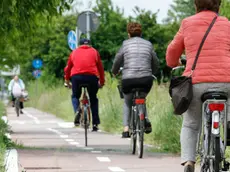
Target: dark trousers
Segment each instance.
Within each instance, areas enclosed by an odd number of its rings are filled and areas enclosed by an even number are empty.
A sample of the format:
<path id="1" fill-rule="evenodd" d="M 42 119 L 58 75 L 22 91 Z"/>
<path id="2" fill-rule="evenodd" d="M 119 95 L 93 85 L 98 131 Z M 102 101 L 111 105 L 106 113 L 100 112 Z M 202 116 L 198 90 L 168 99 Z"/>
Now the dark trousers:
<path id="1" fill-rule="evenodd" d="M 82 92 L 81 85 L 85 85 L 86 84 L 88 85 L 87 90 L 89 95 L 91 108 L 92 114 L 92 119 L 93 117 L 92 124 L 95 125 L 100 124 L 100 120 L 98 112 L 98 100 L 97 96 L 98 88 L 98 79 L 96 76 L 92 75 L 75 75 L 71 77 L 72 87 L 72 102 L 74 109 L 75 113 L 78 109 L 79 107 L 79 99 L 81 96 Z"/>
<path id="2" fill-rule="evenodd" d="M 16 99 L 13 95 L 12 93 L 11 95 L 13 104 L 15 105 L 15 101 Z M 20 107 L 20 109 L 23 109 L 24 107 L 23 102 L 20 101 L 20 105 L 19 103 Z"/>
<path id="3" fill-rule="evenodd" d="M 153 84 L 153 79 L 151 76 L 149 77 L 136 78 L 130 79 L 123 79 L 122 82 L 122 90 L 124 94 L 126 94 L 130 93 L 132 89 L 139 88 L 141 88 L 145 93 L 149 93 L 149 91 L 150 91 Z"/>

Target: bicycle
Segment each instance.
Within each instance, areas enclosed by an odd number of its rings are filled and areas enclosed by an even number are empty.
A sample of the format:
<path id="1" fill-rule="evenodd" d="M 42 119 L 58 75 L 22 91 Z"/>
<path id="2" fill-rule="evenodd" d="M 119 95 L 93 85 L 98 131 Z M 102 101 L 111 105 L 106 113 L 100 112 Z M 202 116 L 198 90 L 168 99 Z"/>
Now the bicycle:
<path id="1" fill-rule="evenodd" d="M 79 109 L 79 113 L 81 117 L 80 120 L 80 124 L 85 130 L 85 146 L 88 146 L 88 139 L 87 134 L 88 136 L 88 131 L 90 124 L 91 119 L 90 114 L 91 114 L 90 111 L 90 103 L 88 93 L 87 91 L 88 85 L 81 85 L 81 88 L 83 88 L 82 99 L 80 101 Z"/>
<path id="2" fill-rule="evenodd" d="M 132 109 L 129 124 L 129 130 L 131 138 L 131 144 L 132 154 L 135 154 L 136 152 L 136 146 L 138 149 L 138 157 L 141 158 L 143 157 L 144 145 L 144 139 L 145 123 L 146 111 L 146 107 L 145 100 L 146 102 L 145 96 L 146 98 L 146 93 L 144 93 L 143 89 L 141 89 L 135 88 L 137 89 L 132 89 L 133 97 Z"/>
<path id="3" fill-rule="evenodd" d="M 227 145 L 227 139 L 228 141 L 227 134 L 228 134 L 227 130 L 227 104 L 228 96 L 227 92 L 217 89 L 209 89 L 201 96 L 202 104 L 202 124 L 199 132 L 197 144 L 197 154 L 200 158 L 201 172 L 212 172 L 229 171 L 229 164 L 226 160 L 225 156 L 225 152 Z M 184 68 L 184 66 L 178 66 L 180 67 L 173 68 L 172 72 L 173 71 L 180 68 Z"/>
<path id="4" fill-rule="evenodd" d="M 222 90 L 216 89 L 210 89 L 201 96 L 202 102 L 203 102 L 202 109 L 202 127 L 199 134 L 198 138 L 197 147 L 197 152 L 201 158 L 201 172 L 219 172 L 223 170 L 226 171 L 229 169 L 229 164 L 226 160 L 225 156 L 225 152 L 227 145 L 227 106 L 228 94 Z M 222 129 L 222 134 L 221 132 Z"/>
<path id="5" fill-rule="evenodd" d="M 81 89 L 83 89 L 83 91 L 81 97 L 79 106 L 77 111 L 80 116 L 80 125 L 84 128 L 85 132 L 85 145 L 87 148 L 88 144 L 88 131 L 90 124 L 91 118 L 90 113 L 91 115 L 90 106 L 89 96 L 87 91 L 88 85 L 86 84 L 82 85 L 80 85 Z M 67 87 L 69 86 L 65 83 L 64 86 Z M 76 113 L 75 115 L 77 115 Z"/>

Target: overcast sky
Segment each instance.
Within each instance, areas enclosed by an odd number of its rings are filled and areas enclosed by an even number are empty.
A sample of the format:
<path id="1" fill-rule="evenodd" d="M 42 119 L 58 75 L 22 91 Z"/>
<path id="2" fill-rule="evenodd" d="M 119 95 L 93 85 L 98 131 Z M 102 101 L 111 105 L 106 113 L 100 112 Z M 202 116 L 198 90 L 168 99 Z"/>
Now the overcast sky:
<path id="1" fill-rule="evenodd" d="M 159 8 L 158 19 L 159 23 L 160 22 L 167 16 L 167 12 L 171 3 L 174 1 L 172 0 L 112 0 L 114 4 L 120 7 L 120 8 L 124 8 L 125 16 L 133 15 L 132 9 L 136 6 L 143 8 L 147 10 L 151 10 L 153 12 L 157 12 Z M 88 5 L 89 0 L 84 0 L 84 5 L 83 5 L 85 9 L 89 6 Z M 94 2 L 95 2 L 95 0 L 91 0 Z"/>

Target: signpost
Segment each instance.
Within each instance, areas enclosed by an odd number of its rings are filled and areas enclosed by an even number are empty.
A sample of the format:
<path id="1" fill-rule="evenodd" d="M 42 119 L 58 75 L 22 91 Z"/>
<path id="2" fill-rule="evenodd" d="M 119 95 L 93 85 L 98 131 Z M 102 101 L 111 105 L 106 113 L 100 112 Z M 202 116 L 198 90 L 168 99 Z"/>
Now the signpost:
<path id="1" fill-rule="evenodd" d="M 36 79 L 36 94 L 37 96 L 38 82 L 37 80 L 39 80 L 37 79 L 41 77 L 41 70 L 40 69 L 42 68 L 43 64 L 42 60 L 37 58 L 38 59 L 34 59 L 32 62 L 32 66 L 36 69 L 32 72 L 32 74 Z"/>

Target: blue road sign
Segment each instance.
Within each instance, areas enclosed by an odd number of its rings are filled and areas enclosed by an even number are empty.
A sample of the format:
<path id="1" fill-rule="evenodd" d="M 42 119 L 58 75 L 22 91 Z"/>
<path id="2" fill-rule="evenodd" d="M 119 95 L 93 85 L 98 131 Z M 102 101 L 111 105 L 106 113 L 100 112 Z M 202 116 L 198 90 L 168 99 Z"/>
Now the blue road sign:
<path id="1" fill-rule="evenodd" d="M 40 77 L 41 77 L 41 70 L 35 70 L 33 71 L 33 75 L 36 79 Z"/>
<path id="2" fill-rule="evenodd" d="M 77 39 L 76 35 L 74 31 L 70 31 L 68 34 L 68 44 L 70 49 L 72 50 L 76 49 L 76 45 Z"/>
<path id="3" fill-rule="evenodd" d="M 33 67 L 36 69 L 40 69 L 41 68 L 43 64 L 42 65 L 42 60 L 40 59 L 34 59 L 32 63 Z"/>

